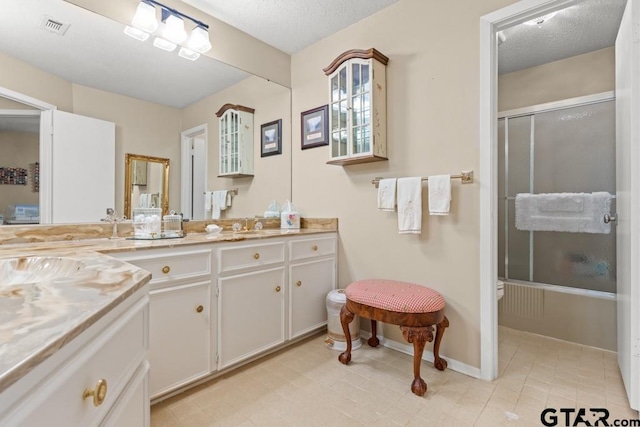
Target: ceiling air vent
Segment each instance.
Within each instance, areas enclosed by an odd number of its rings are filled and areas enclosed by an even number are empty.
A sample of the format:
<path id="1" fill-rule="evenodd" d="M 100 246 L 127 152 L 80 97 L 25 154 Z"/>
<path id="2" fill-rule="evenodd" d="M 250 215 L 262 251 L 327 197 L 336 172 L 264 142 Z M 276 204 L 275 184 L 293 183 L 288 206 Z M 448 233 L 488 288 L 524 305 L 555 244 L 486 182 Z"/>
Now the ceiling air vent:
<path id="1" fill-rule="evenodd" d="M 69 28 L 70 24 L 62 22 L 63 21 L 56 20 L 51 17 L 47 15 L 43 15 L 43 16 L 38 27 L 44 30 L 60 35 L 64 35 L 68 28 Z"/>

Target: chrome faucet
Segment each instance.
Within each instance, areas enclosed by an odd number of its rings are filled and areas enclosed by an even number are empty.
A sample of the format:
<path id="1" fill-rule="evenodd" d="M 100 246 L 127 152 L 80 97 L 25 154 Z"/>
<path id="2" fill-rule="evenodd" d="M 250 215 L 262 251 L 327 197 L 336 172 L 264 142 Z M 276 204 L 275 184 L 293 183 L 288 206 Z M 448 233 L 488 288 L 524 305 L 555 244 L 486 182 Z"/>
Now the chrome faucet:
<path id="1" fill-rule="evenodd" d="M 107 216 L 100 220 L 106 222 L 113 224 L 113 230 L 112 234 L 111 239 L 115 239 L 118 238 L 117 227 L 118 222 L 122 222 L 122 221 L 126 220 L 126 216 L 119 217 L 115 210 L 112 208 L 107 208 L 106 211 Z"/>

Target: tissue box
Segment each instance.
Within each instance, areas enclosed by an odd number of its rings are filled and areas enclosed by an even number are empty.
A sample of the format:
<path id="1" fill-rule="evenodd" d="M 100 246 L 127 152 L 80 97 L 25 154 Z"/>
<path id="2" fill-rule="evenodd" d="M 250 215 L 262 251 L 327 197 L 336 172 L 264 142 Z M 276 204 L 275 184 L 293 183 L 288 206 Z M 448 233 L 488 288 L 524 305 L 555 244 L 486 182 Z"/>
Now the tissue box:
<path id="1" fill-rule="evenodd" d="M 300 229 L 300 216 L 298 212 L 281 212 L 281 229 Z"/>

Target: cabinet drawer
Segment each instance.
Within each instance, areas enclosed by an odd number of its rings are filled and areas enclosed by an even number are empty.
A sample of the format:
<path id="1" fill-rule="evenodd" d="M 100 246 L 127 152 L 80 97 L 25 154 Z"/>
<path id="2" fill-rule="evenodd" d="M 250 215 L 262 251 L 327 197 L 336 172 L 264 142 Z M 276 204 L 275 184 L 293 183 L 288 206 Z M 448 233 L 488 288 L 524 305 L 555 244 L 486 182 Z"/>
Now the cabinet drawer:
<path id="1" fill-rule="evenodd" d="M 307 239 L 297 240 L 289 242 L 290 246 L 290 260 L 292 261 L 328 255 L 332 255 L 336 253 L 336 236 L 331 236 L 329 237 L 315 237 Z"/>
<path id="2" fill-rule="evenodd" d="M 190 251 L 183 251 L 171 253 L 164 252 L 157 254 L 150 254 L 138 258 L 124 259 L 128 262 L 138 267 L 149 271 L 152 275 L 151 284 L 160 283 L 211 274 L 211 250 Z"/>
<path id="3" fill-rule="evenodd" d="M 109 328 L 101 333 L 98 338 L 66 363 L 51 380 L 40 386 L 37 392 L 28 399 L 23 408 L 18 409 L 14 425 L 12 420 L 8 425 L 41 426 L 96 426 L 114 404 L 147 353 L 145 342 L 145 327 L 147 302 L 145 298 L 144 304 L 139 304 L 131 311 L 118 320 Z M 99 380 L 106 381 L 106 394 L 101 405 L 95 407 L 93 398 L 89 396 L 83 399 L 83 391 L 88 390 L 96 390 Z"/>
<path id="4" fill-rule="evenodd" d="M 277 243 L 248 245 L 238 246 L 230 248 L 221 248 L 219 259 L 219 273 L 238 270 L 252 267 L 263 266 L 284 262 L 284 242 Z"/>

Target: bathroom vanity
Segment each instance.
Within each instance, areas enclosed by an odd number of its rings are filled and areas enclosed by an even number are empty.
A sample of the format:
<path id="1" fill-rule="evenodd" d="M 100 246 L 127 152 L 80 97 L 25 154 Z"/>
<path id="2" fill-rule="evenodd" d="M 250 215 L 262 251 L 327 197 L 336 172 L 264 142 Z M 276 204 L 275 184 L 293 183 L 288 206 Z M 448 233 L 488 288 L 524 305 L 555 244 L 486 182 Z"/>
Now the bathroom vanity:
<path id="1" fill-rule="evenodd" d="M 121 426 L 149 425 L 149 402 L 178 392 L 190 385 L 219 375 L 315 332 L 326 325 L 325 297 L 336 285 L 337 223 L 334 228 L 303 229 L 290 232 L 272 229 L 236 234 L 225 232 L 215 238 L 202 234 L 189 234 L 186 238 L 153 241 L 96 239 L 44 243 L 0 245 L 0 317 L 3 321 L 0 332 L 0 425 L 96 425 L 104 423 Z M 64 276 L 26 284 L 6 281 L 16 275 L 2 266 L 15 258 L 32 259 L 39 258 L 75 260 Z"/>

